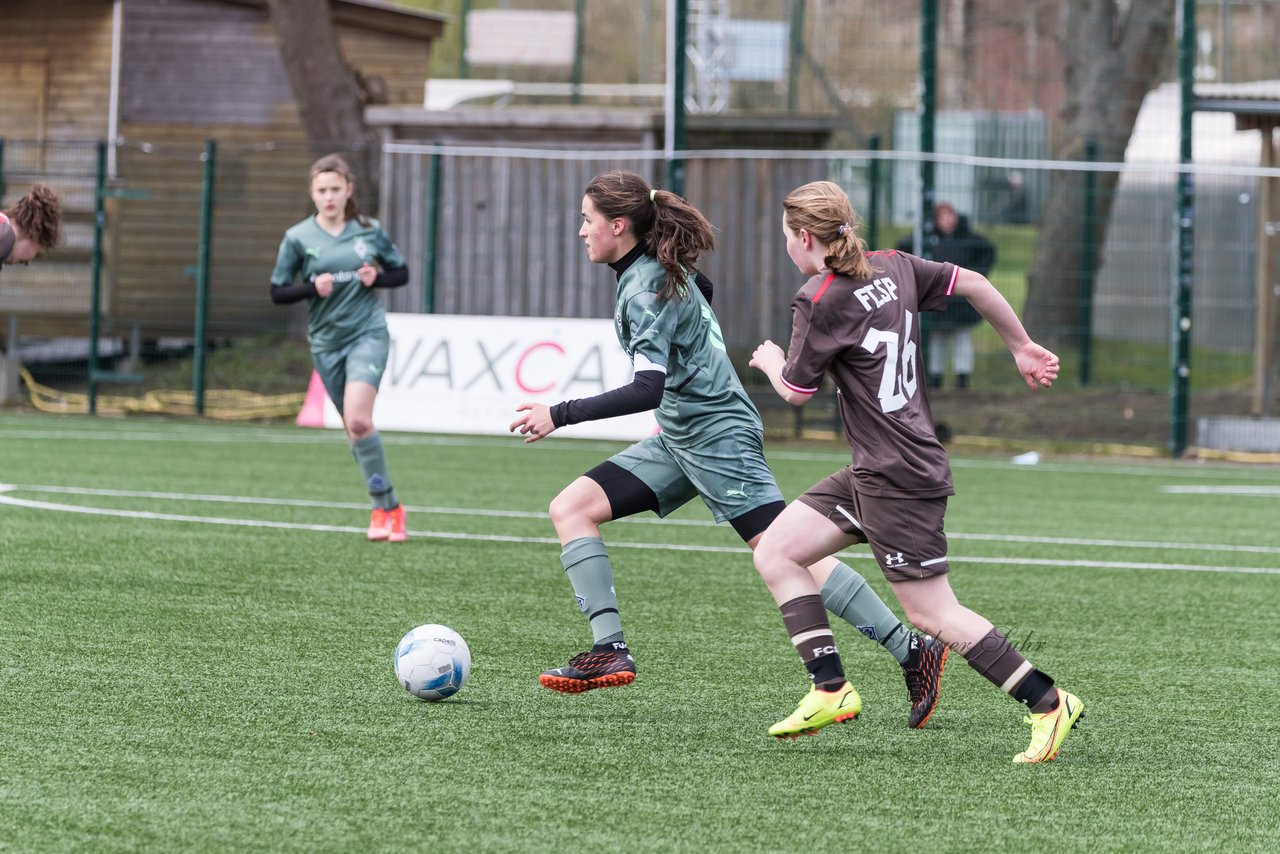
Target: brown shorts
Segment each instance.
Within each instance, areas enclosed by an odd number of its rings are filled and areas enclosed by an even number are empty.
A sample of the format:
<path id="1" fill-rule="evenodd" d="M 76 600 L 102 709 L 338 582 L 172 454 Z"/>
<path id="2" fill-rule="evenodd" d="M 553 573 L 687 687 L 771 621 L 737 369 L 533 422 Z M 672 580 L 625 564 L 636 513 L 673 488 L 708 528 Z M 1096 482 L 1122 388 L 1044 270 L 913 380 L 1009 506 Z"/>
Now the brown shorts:
<path id="1" fill-rule="evenodd" d="M 859 542 L 868 542 L 874 557 L 889 581 L 917 580 L 945 574 L 949 571 L 944 523 L 947 497 L 911 499 L 862 495 L 857 491 L 852 468 L 846 467 L 810 488 L 797 499 L 822 514 Z"/>

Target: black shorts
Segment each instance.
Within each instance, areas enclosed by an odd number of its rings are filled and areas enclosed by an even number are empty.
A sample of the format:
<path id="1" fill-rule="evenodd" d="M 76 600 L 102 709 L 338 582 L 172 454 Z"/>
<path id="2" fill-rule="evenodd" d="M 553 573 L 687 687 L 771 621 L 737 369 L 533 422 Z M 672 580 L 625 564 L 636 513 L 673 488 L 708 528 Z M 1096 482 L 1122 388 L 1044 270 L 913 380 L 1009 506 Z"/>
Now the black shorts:
<path id="1" fill-rule="evenodd" d="M 797 499 L 825 516 L 858 542 L 866 542 L 887 579 L 892 582 L 923 579 L 945 574 L 949 571 L 944 523 L 947 497 L 915 499 L 862 495 L 857 490 L 852 469 L 847 467 L 810 488 Z"/>

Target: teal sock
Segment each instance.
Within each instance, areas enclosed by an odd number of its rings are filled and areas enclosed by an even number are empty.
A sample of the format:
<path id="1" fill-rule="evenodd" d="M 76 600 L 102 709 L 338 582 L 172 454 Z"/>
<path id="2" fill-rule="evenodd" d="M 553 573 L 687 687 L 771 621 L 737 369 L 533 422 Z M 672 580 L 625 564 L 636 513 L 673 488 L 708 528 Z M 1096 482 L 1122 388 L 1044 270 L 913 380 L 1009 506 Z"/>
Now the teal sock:
<path id="1" fill-rule="evenodd" d="M 571 541 L 562 548 L 561 560 L 574 591 L 580 609 L 587 615 L 596 644 L 622 641 L 622 629 L 613 582 L 612 569 L 602 539 L 595 537 L 585 537 Z"/>
<path id="2" fill-rule="evenodd" d="M 352 452 L 362 472 L 373 506 L 388 510 L 395 508 L 399 504 L 388 473 L 382 442 L 379 434 L 375 432 L 354 442 L 352 446 Z"/>
<path id="3" fill-rule="evenodd" d="M 863 634 L 885 647 L 901 665 L 907 661 L 911 632 L 888 608 L 862 576 L 840 561 L 832 571 L 821 591 L 823 601 L 827 609 L 854 626 Z"/>

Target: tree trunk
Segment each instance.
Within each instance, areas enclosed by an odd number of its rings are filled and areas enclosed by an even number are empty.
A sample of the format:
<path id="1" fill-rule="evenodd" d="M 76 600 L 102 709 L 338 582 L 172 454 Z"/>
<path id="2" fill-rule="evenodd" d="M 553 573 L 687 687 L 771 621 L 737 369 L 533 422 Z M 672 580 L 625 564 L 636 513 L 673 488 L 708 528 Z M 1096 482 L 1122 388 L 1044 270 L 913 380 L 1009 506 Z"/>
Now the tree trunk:
<path id="1" fill-rule="evenodd" d="M 974 70 L 976 66 L 974 36 L 975 0 L 948 0 L 940 11 L 942 18 L 942 44 L 952 46 L 957 57 L 956 68 L 949 67 L 940 75 L 939 86 L 941 90 L 941 109 L 972 109 L 980 88 L 974 82 Z"/>
<path id="2" fill-rule="evenodd" d="M 274 26 L 280 53 L 310 146 L 317 157 L 329 153 L 341 153 L 357 173 L 357 197 L 363 210 L 375 210 L 379 176 L 378 139 L 364 123 L 365 100 L 356 73 L 345 63 L 334 25 L 328 0 L 266 0 Z"/>
<path id="3" fill-rule="evenodd" d="M 1054 146 L 1055 159 L 1082 161 L 1087 140 L 1095 142 L 1100 162 L 1122 162 L 1144 96 L 1156 85 L 1174 54 L 1175 0 L 1068 0 L 1061 5 L 1061 22 L 1057 36 L 1065 61 L 1067 99 L 1061 113 L 1061 135 Z M 1080 253 L 1086 227 L 1096 246 L 1102 247 L 1119 175 L 1109 171 L 1096 174 L 1097 195 L 1092 223 L 1082 222 L 1084 173 L 1059 171 L 1051 174 L 1049 194 L 1043 214 L 1044 225 L 1028 277 L 1025 323 L 1034 336 L 1048 347 L 1059 349 L 1074 342 L 1079 320 L 1082 275 Z M 1098 251 L 1090 277 L 1102 259 Z"/>

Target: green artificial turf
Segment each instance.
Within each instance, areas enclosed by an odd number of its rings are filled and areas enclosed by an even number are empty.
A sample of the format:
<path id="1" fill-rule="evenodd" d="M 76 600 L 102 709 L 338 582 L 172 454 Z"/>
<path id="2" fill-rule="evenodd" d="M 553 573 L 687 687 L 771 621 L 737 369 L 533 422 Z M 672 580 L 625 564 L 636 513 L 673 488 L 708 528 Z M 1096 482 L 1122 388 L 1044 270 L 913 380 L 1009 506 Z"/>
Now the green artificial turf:
<path id="1" fill-rule="evenodd" d="M 866 709 L 858 720 L 794 742 L 773 742 L 764 730 L 793 709 L 807 685 L 777 612 L 731 527 L 713 526 L 700 503 L 681 510 L 672 524 L 620 521 L 606 527 L 624 623 L 640 669 L 634 686 L 567 697 L 539 688 L 535 674 L 586 648 L 590 636 L 564 576 L 545 507 L 562 486 L 621 446 L 602 442 L 387 434 L 387 458 L 409 516 L 410 540 L 402 545 L 365 543 L 366 506 L 358 472 L 339 433 L 290 427 L 0 413 L 0 505 L 0 850 L 523 851 L 1272 850 L 1280 834 L 1277 629 L 1280 617 L 1280 469 L 1261 467 L 1049 458 L 1032 467 L 993 457 L 954 460 L 957 495 L 948 514 L 953 584 L 961 600 L 1006 629 L 1032 660 L 1084 700 L 1087 717 L 1053 764 L 1016 768 L 1009 759 L 1027 744 L 1024 710 L 952 656 L 938 708 L 924 731 L 907 730 L 905 688 L 893 659 L 842 622 L 835 634 Z M 391 653 L 404 631 L 426 622 L 450 624 L 470 643 L 474 670 L 457 697 L 436 705 L 415 700 L 392 678 Z M 843 463 L 841 448 L 770 444 L 770 459 L 789 498 Z M 889 590 L 863 547 L 846 556 L 892 604 Z"/>

